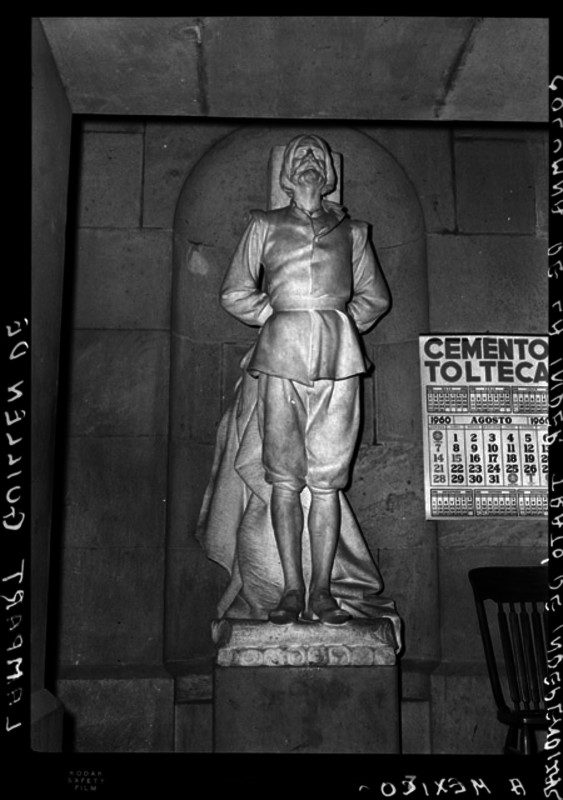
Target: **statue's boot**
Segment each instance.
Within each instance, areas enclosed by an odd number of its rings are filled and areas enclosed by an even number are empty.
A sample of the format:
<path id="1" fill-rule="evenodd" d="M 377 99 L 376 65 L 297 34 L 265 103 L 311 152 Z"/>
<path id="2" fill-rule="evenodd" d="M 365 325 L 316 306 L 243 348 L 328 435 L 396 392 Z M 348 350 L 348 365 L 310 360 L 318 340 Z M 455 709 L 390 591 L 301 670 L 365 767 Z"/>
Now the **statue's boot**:
<path id="1" fill-rule="evenodd" d="M 304 593 L 298 590 L 290 590 L 284 593 L 277 607 L 269 612 L 269 620 L 275 624 L 289 624 L 297 621 L 300 616 L 304 611 L 305 605 Z"/>
<path id="2" fill-rule="evenodd" d="M 301 615 L 300 619 L 307 622 L 318 621 L 327 625 L 340 625 L 351 619 L 351 615 L 343 609 L 340 608 L 334 598 L 327 589 L 321 589 L 310 594 L 308 602 L 307 608 Z"/>

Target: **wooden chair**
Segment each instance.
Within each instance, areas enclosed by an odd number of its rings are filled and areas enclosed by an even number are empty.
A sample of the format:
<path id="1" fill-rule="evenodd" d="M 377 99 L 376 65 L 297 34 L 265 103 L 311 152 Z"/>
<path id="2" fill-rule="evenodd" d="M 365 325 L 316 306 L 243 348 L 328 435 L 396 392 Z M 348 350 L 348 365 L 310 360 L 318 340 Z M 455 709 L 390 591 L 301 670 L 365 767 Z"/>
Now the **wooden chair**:
<path id="1" fill-rule="evenodd" d="M 544 607 L 548 594 L 548 580 L 547 567 L 530 566 L 526 567 L 483 567 L 470 570 L 468 574 L 474 594 L 479 625 L 493 694 L 497 708 L 497 719 L 509 727 L 504 749 L 505 753 L 530 754 L 537 751 L 535 729 L 547 727 L 543 680 L 546 674 L 547 614 Z M 496 603 L 496 616 L 490 605 L 486 601 Z"/>

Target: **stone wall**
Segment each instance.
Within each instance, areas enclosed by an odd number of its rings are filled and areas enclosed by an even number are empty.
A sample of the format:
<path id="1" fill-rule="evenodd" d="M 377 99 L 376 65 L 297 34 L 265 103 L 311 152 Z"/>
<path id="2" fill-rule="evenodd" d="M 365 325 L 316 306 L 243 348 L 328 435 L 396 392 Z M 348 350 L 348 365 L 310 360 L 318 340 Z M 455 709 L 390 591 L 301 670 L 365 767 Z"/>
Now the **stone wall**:
<path id="1" fill-rule="evenodd" d="M 178 193 L 187 173 L 209 145 L 231 128 L 218 124 L 179 125 L 107 119 L 82 122 L 76 241 L 71 308 L 71 342 L 66 346 L 68 359 L 66 460 L 58 625 L 59 695 L 73 720 L 71 741 L 80 749 L 171 750 L 173 721 L 172 678 L 162 669 L 163 659 L 169 381 L 170 313 L 173 216 Z M 145 721 L 134 738 L 113 735 L 130 711 L 119 711 L 113 694 L 121 687 L 133 703 L 147 704 L 147 694 L 157 690 L 167 703 L 154 704 L 155 722 Z"/>
<path id="2" fill-rule="evenodd" d="M 546 550 L 544 522 L 424 522 L 417 345 L 417 333 L 459 331 L 544 332 L 546 328 L 546 285 L 545 134 L 535 128 L 399 125 L 362 125 L 361 130 L 385 148 L 404 170 L 420 201 L 426 230 L 427 280 L 409 281 L 409 254 L 397 259 L 393 244 L 373 236 L 386 275 L 397 287 L 388 327 L 410 317 L 410 327 L 391 336 L 376 329 L 366 343 L 375 361 L 375 442 L 364 439 L 355 468 L 350 499 L 384 576 L 385 593 L 395 598 L 407 632 L 403 669 L 403 739 L 405 752 L 493 752 L 501 749 L 503 729 L 495 720 L 467 576 L 472 565 L 539 563 Z M 160 685 L 164 652 L 167 528 L 170 316 L 174 210 L 186 176 L 205 152 L 236 127 L 230 123 L 199 121 L 134 121 L 111 118 L 83 122 L 72 326 L 60 616 L 60 697 L 76 718 L 76 744 L 79 749 L 111 749 L 111 724 L 102 724 L 115 712 L 115 681 L 126 681 L 128 697 L 137 684 L 140 699 Z M 198 586 L 221 588 L 203 559 L 184 573 L 193 597 Z M 193 729 L 209 730 L 209 705 L 191 702 L 181 710 Z M 206 481 L 204 453 L 185 484 L 197 487 L 189 502 L 196 508 Z M 171 727 L 154 723 L 163 736 L 147 735 L 140 749 L 169 749 Z M 190 425 L 209 438 L 221 412 L 219 404 Z M 198 656 L 178 640 L 174 660 Z M 195 749 L 185 730 L 176 736 L 178 749 Z M 186 541 L 183 563 L 187 565 L 195 546 Z M 196 397 L 203 402 L 215 395 L 204 386 Z M 168 715 L 169 702 L 154 707 Z M 198 352 L 205 373 L 205 347 Z M 135 682 L 136 670 L 143 667 L 143 678 Z M 120 739 L 115 749 L 129 747 Z"/>

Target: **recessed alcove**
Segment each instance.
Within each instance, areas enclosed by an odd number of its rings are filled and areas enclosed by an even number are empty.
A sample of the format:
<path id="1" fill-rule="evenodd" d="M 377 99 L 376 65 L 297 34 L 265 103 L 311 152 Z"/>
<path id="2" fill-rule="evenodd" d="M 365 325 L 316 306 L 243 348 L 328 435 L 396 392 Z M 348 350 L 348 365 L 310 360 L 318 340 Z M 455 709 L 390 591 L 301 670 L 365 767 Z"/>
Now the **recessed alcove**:
<path id="1" fill-rule="evenodd" d="M 418 419 L 411 413 L 417 406 L 420 389 L 418 378 L 411 365 L 416 359 L 416 331 L 428 328 L 427 278 L 423 213 L 413 185 L 394 157 L 373 138 L 348 126 L 305 122 L 291 125 L 277 123 L 240 127 L 208 149 L 189 174 L 180 193 L 175 213 L 172 288 L 168 526 L 166 629 L 165 653 L 170 661 L 184 661 L 210 652 L 209 627 L 218 597 L 213 569 L 194 548 L 195 525 L 211 463 L 215 433 L 221 412 L 239 374 L 238 365 L 242 353 L 254 341 L 258 330 L 240 324 L 221 309 L 218 300 L 221 283 L 251 208 L 267 208 L 268 162 L 271 148 L 288 141 L 302 130 L 313 130 L 325 138 L 336 152 L 343 154 L 343 202 L 353 218 L 371 221 L 373 243 L 393 298 L 393 311 L 364 339 L 370 360 L 378 353 L 375 372 L 363 379 L 363 447 L 376 446 L 375 431 L 379 428 L 385 438 L 378 438 L 378 464 L 386 465 L 387 445 L 394 444 L 392 459 L 403 446 L 417 449 Z M 383 412 L 379 422 L 375 386 L 389 384 L 388 370 L 397 346 L 411 353 L 394 379 L 400 381 L 395 419 L 402 422 L 393 426 L 391 417 Z M 188 485 L 182 477 L 191 473 L 199 456 L 200 480 Z M 354 471 L 354 482 L 364 479 L 362 466 L 369 463 L 366 453 Z M 422 523 L 428 534 L 427 542 L 434 546 L 434 524 Z M 208 587 L 202 592 L 202 574 L 210 574 Z M 368 542 L 377 557 L 377 534 Z M 395 489 L 398 496 L 407 490 L 397 482 Z"/>

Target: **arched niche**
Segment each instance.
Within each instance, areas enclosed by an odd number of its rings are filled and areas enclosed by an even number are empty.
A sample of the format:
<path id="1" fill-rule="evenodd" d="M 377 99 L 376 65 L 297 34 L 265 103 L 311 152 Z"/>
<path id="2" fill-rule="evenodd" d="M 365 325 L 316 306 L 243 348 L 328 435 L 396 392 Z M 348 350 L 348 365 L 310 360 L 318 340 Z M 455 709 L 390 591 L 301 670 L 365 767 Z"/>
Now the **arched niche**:
<path id="1" fill-rule="evenodd" d="M 240 358 L 255 337 L 257 330 L 243 325 L 223 311 L 218 303 L 219 288 L 233 252 L 245 226 L 250 208 L 267 208 L 268 160 L 272 146 L 283 144 L 298 133 L 309 129 L 324 137 L 343 158 L 343 202 L 352 217 L 372 224 L 372 240 L 393 297 L 392 311 L 364 340 L 369 355 L 376 363 L 375 383 L 372 376 L 365 392 L 365 416 L 371 418 L 363 441 L 373 445 L 375 419 L 379 440 L 414 442 L 418 430 L 415 418 L 420 416 L 416 337 L 429 326 L 424 221 L 416 192 L 400 165 L 382 146 L 365 134 L 344 126 L 303 123 L 295 125 L 248 126 L 235 131 L 209 149 L 187 177 L 178 200 L 174 225 L 174 245 L 170 393 L 168 532 L 165 653 L 167 661 L 185 661 L 211 652 L 210 622 L 226 579 L 221 569 L 207 560 L 194 537 L 199 507 L 210 471 L 216 427 L 231 395 Z M 376 387 L 387 399 L 395 385 L 400 393 L 391 412 L 374 414 Z"/>

